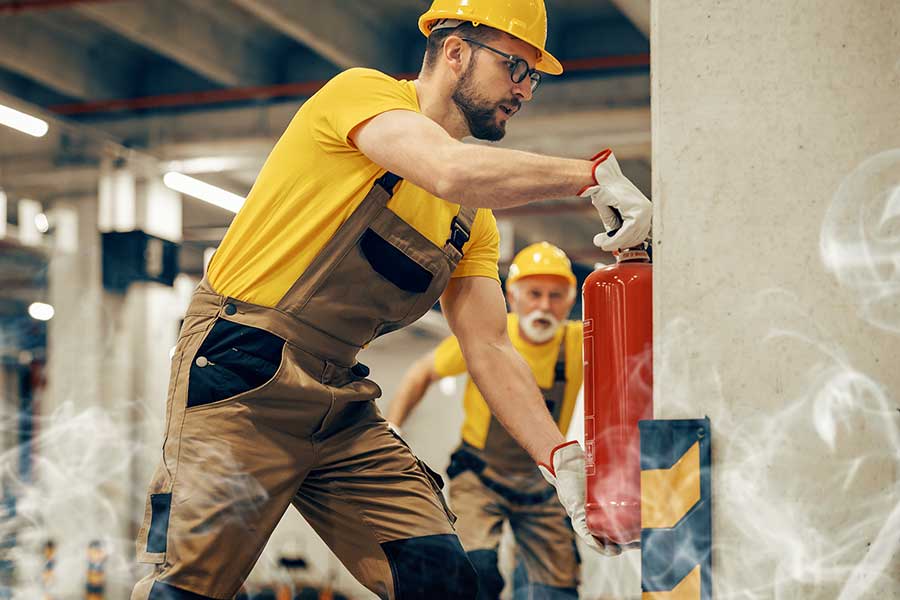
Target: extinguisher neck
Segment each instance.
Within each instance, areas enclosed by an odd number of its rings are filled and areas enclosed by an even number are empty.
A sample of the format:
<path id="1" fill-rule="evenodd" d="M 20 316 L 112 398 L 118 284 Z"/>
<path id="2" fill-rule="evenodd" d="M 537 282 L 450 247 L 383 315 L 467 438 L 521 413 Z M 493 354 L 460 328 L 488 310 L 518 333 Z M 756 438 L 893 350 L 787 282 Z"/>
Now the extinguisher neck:
<path id="1" fill-rule="evenodd" d="M 650 263 L 650 257 L 647 251 L 644 247 L 637 247 L 618 251 L 616 254 L 617 263 L 628 262 L 639 262 Z"/>

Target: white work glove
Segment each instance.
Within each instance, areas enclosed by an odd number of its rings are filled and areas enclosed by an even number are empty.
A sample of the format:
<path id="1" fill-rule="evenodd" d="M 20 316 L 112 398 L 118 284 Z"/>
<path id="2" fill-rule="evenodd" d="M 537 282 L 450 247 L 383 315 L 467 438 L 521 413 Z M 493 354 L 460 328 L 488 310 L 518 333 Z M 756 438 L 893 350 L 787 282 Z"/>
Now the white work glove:
<path id="1" fill-rule="evenodd" d="M 574 531 L 588 546 L 605 555 L 614 556 L 621 554 L 622 548 L 616 543 L 598 538 L 591 534 L 586 524 L 585 501 L 585 460 L 583 451 L 577 441 L 571 441 L 554 448 L 550 457 L 550 466 L 539 463 L 539 469 L 546 480 L 555 487 L 560 501 L 570 518 Z"/>
<path id="2" fill-rule="evenodd" d="M 587 187 L 580 192 L 580 197 L 590 197 L 607 231 L 594 237 L 594 245 L 610 252 L 639 245 L 647 238 L 650 232 L 652 215 L 652 204 L 636 186 L 624 176 L 611 150 L 607 149 L 592 158 L 594 165 L 592 173 L 595 184 Z"/>

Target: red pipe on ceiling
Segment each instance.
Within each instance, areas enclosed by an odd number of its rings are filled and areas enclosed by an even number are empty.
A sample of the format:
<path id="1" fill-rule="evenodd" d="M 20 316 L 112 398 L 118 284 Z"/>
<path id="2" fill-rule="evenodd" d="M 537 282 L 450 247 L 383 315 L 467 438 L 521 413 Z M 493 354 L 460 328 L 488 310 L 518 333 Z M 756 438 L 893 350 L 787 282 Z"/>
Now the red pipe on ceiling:
<path id="1" fill-rule="evenodd" d="M 12 0 L 12 1 L 0 3 L 0 15 L 5 14 L 14 14 L 40 10 L 50 10 L 60 8 L 66 8 L 72 5 L 94 3 L 109 2 L 115 0 Z"/>
<path id="2" fill-rule="evenodd" d="M 312 95 L 326 83 L 326 81 L 311 81 L 263 86 L 241 87 L 196 92 L 169 94 L 134 98 L 92 101 L 51 106 L 48 109 L 61 115 L 77 115 L 148 109 L 207 105 L 230 102 L 256 100 L 265 100 L 278 97 L 307 97 Z M 650 54 L 629 55 L 600 57 L 562 61 L 566 73 L 611 70 L 625 68 L 649 66 Z M 403 73 L 394 76 L 399 79 L 411 79 L 417 77 L 417 73 Z M 46 0 L 59 2 L 66 1 L 73 2 L 78 0 Z"/>

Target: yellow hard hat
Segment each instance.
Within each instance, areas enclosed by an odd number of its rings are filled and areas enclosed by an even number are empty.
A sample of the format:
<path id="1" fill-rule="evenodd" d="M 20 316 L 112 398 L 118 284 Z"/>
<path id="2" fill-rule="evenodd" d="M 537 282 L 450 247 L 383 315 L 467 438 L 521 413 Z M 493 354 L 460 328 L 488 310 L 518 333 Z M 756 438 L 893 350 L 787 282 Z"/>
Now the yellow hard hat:
<path id="1" fill-rule="evenodd" d="M 425 36 L 429 36 L 435 23 L 443 19 L 449 19 L 472 22 L 475 26 L 484 25 L 507 33 L 529 44 L 539 52 L 536 69 L 556 76 L 564 72 L 561 63 L 545 49 L 547 33 L 547 15 L 543 0 L 434 0 L 430 9 L 419 18 L 419 28 Z"/>
<path id="2" fill-rule="evenodd" d="M 576 286 L 576 278 L 572 270 L 570 261 L 564 252 L 557 247 L 546 242 L 539 242 L 526 247 L 516 255 L 510 267 L 506 282 L 507 286 L 525 277 L 536 275 L 555 275 L 567 279 L 572 286 Z"/>

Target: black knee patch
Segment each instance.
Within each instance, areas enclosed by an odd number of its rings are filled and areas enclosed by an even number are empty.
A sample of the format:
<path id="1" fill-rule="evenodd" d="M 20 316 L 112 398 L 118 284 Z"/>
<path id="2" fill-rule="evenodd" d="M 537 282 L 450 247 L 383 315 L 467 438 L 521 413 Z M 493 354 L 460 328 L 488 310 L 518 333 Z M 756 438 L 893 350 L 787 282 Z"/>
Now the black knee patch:
<path id="1" fill-rule="evenodd" d="M 504 585 L 504 581 L 498 567 L 498 555 L 496 550 L 478 550 L 467 553 L 478 575 L 479 587 L 478 600 L 495 600 L 499 597 Z"/>
<path id="2" fill-rule="evenodd" d="M 149 594 L 148 600 L 214 600 L 212 598 L 174 587 L 159 581 L 155 581 Z"/>
<path id="3" fill-rule="evenodd" d="M 451 534 L 440 534 L 393 541 L 381 544 L 391 566 L 396 600 L 407 600 L 425 598 L 438 598 L 450 600 L 470 600 L 476 597 L 478 586 L 477 575 L 457 537 Z"/>

